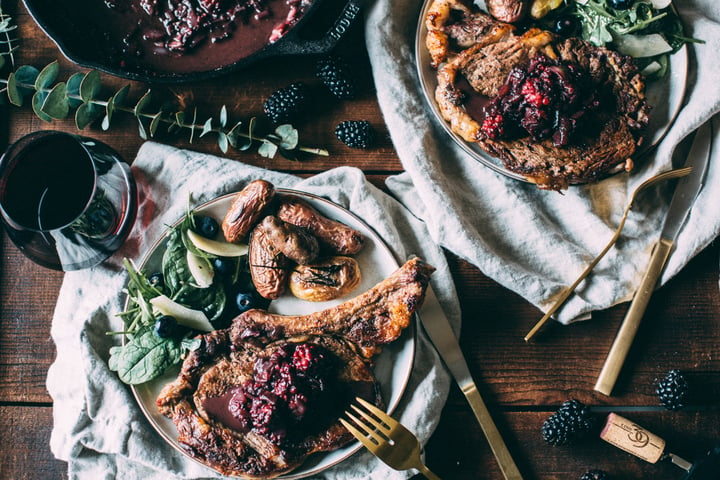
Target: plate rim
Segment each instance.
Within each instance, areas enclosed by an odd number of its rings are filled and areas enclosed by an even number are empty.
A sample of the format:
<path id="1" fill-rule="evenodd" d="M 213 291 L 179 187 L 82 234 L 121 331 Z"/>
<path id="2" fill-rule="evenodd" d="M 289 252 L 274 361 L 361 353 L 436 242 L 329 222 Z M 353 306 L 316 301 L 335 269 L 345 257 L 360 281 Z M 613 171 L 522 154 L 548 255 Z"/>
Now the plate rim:
<path id="1" fill-rule="evenodd" d="M 392 249 L 374 229 L 358 215 L 341 205 L 318 194 L 290 188 L 275 188 L 276 194 L 283 195 L 294 195 L 323 204 L 331 209 L 340 211 L 351 218 L 370 232 L 375 246 L 384 250 L 384 254 L 393 259 L 393 271 L 402 266 Z M 418 333 L 417 327 L 419 312 L 413 314 L 413 320 L 403 332 L 400 338 L 405 337 L 404 354 L 408 359 L 408 368 L 402 375 L 402 381 L 396 386 L 398 391 L 395 398 L 387 399 L 386 411 L 391 414 L 396 410 L 405 395 L 414 369 L 417 351 Z M 154 414 L 149 409 L 154 405 L 147 405 L 141 398 L 140 389 L 153 381 L 138 385 L 129 385 L 136 403 L 142 412 L 144 417 L 154 430 L 175 450 L 181 453 L 186 458 L 216 474 L 221 474 L 217 470 L 191 455 L 182 448 L 175 438 L 154 420 Z M 339 458 L 321 466 L 316 465 L 305 471 L 300 471 L 305 462 L 294 470 L 275 478 L 283 480 L 296 480 L 321 473 L 347 460 L 363 448 L 361 443 L 355 441 L 341 448 L 348 449 Z M 182 222 L 184 215 L 166 227 L 141 258 L 138 268 L 142 269 L 167 239 L 170 231 Z M 219 195 L 195 206 L 191 211 L 196 211 L 208 208 L 215 204 L 227 201 L 239 192 L 237 191 Z M 130 298 L 124 293 L 123 305 L 126 310 Z M 372 359 L 373 371 L 376 363 L 375 359 L 384 354 L 382 352 Z M 320 452 L 307 458 L 312 458 L 316 455 L 328 454 L 333 452 Z M 244 478 L 229 475 L 228 478 Z"/>
<path id="2" fill-rule="evenodd" d="M 506 177 L 514 179 L 524 183 L 535 184 L 533 180 L 523 175 L 506 169 L 501 160 L 488 154 L 477 147 L 461 138 L 458 134 L 452 131 L 448 122 L 443 119 L 434 97 L 434 92 L 436 84 L 435 77 L 428 78 L 429 59 L 424 40 L 427 33 L 425 18 L 431 4 L 434 0 L 424 0 L 420 12 L 415 32 L 414 53 L 417 75 L 425 102 L 430 109 L 433 121 L 440 124 L 442 128 L 453 140 L 455 145 L 459 147 L 475 161 Z M 689 56 L 687 44 L 683 44 L 679 49 L 670 56 L 670 66 L 671 70 L 667 75 L 672 76 L 674 66 L 682 77 L 680 88 L 681 92 L 673 106 L 673 110 L 666 123 L 658 128 L 658 132 L 649 132 L 643 139 L 648 140 L 648 136 L 653 135 L 652 142 L 639 148 L 632 156 L 632 160 L 638 160 L 650 154 L 661 142 L 673 125 L 682 108 L 687 90 L 689 67 Z M 610 172 L 599 180 L 601 180 L 625 170 L 621 169 L 619 171 Z M 569 184 L 571 188 L 586 185 L 590 182 Z M 673 8 L 677 12 L 673 2 Z M 648 96 L 646 86 L 646 97 Z"/>

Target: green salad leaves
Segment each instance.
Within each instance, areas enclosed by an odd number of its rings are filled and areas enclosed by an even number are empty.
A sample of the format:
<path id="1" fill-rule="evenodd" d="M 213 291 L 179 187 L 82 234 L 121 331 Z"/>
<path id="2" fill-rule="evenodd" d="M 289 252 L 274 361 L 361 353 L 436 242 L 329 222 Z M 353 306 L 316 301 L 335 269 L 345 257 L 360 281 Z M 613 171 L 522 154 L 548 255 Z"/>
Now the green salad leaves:
<path id="1" fill-rule="evenodd" d="M 190 210 L 183 219 L 168 232 L 161 263 L 161 272 L 141 272 L 129 259 L 124 261 L 129 278 L 126 290 L 128 300 L 127 309 L 119 314 L 126 326 L 122 332 L 108 332 L 108 334 L 121 334 L 125 336 L 124 344 L 110 348 L 109 368 L 118 373 L 120 379 L 127 384 L 141 384 L 160 376 L 169 368 L 181 362 L 185 355 L 199 346 L 198 329 L 207 324 L 206 329 L 225 326 L 222 322 L 235 315 L 232 308 L 228 308 L 228 291 L 252 288 L 247 271 L 247 257 L 224 258 L 224 262 L 231 262 L 234 266 L 230 274 L 216 279 L 208 286 L 198 286 L 188 265 L 188 252 L 206 260 L 211 269 L 210 261 L 217 256 L 197 249 L 187 237 L 187 232 L 195 229 L 195 214 Z M 156 324 L 163 315 L 173 315 L 179 326 L 174 335 L 166 336 L 158 334 Z M 167 312 L 168 305 L 176 312 Z M 194 315 L 183 318 L 187 312 Z"/>
<path id="2" fill-rule="evenodd" d="M 668 58 L 688 42 L 703 42 L 686 36 L 680 19 L 670 2 L 657 0 L 630 0 L 623 3 L 623 7 L 614 8 L 611 0 L 565 0 L 565 5 L 553 12 L 545 22 L 561 18 L 575 18 L 579 25 L 578 36 L 596 45 L 614 49 L 626 55 L 634 57 L 645 76 L 650 79 L 664 77 L 668 67 Z"/>

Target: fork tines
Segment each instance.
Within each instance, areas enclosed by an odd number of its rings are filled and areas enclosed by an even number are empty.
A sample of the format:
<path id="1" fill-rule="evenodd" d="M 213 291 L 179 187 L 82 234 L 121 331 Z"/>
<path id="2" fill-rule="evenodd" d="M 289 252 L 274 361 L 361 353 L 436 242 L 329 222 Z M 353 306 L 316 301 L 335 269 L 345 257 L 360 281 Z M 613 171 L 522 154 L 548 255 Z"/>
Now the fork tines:
<path id="1" fill-rule="evenodd" d="M 359 440 L 368 448 L 373 449 L 377 448 L 383 442 L 392 441 L 388 435 L 393 427 L 392 423 L 396 423 L 393 419 L 389 418 L 386 413 L 370 403 L 360 398 L 356 398 L 357 402 L 368 410 L 366 411 L 354 404 L 350 406 L 360 418 L 349 411 L 345 411 L 345 415 L 353 422 L 352 424 L 344 419 L 341 419 L 341 423 Z"/>

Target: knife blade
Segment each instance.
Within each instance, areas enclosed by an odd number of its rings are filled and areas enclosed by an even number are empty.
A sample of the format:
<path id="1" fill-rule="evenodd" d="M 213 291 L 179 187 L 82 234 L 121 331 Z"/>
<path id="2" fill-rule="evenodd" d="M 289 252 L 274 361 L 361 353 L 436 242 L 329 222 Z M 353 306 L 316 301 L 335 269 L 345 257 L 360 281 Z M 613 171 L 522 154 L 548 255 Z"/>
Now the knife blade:
<path id="1" fill-rule="evenodd" d="M 697 130 L 684 166 L 689 166 L 693 169 L 688 175 L 679 180 L 666 215 L 659 239 L 655 245 L 647 270 L 634 297 L 613 343 L 600 373 L 594 389 L 599 392 L 610 396 L 638 329 L 651 296 L 675 245 L 675 241 L 691 210 L 696 198 L 703 186 L 710 155 L 712 128 L 711 122 L 707 122 Z"/>
<path id="2" fill-rule="evenodd" d="M 522 477 L 479 392 L 462 353 L 460 346 L 450 324 L 440 306 L 431 287 L 428 287 L 424 304 L 419 317 L 424 330 L 470 404 L 472 410 L 480 425 L 482 430 L 506 480 L 522 480 Z"/>

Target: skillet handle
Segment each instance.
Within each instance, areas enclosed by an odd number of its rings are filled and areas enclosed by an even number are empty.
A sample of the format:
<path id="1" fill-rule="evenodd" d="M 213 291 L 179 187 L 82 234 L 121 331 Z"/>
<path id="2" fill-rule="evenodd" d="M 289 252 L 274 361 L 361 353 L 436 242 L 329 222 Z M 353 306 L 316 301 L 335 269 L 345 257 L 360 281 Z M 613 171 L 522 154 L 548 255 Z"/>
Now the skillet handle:
<path id="1" fill-rule="evenodd" d="M 304 39 L 300 38 L 302 28 L 293 28 L 288 31 L 282 41 L 277 44 L 277 49 L 273 49 L 273 54 L 284 55 L 296 55 L 323 54 L 329 52 L 339 42 L 355 20 L 360 14 L 363 0 L 348 0 L 330 29 L 320 38 L 315 40 Z"/>

